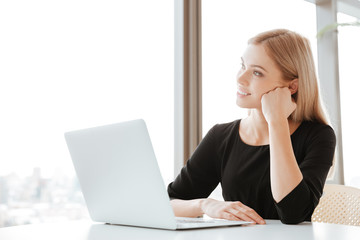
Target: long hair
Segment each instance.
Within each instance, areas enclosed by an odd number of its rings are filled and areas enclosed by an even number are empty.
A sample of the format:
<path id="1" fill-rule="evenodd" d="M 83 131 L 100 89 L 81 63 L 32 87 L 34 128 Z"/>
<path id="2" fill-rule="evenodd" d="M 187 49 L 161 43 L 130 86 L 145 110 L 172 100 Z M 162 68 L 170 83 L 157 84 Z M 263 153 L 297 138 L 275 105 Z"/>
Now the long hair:
<path id="1" fill-rule="evenodd" d="M 294 94 L 292 96 L 297 105 L 296 110 L 291 114 L 290 118 L 296 122 L 300 122 L 304 120 L 315 121 L 325 124 L 329 124 L 327 117 L 321 103 L 321 101 L 316 73 L 313 57 L 309 41 L 304 37 L 294 32 L 284 29 L 276 29 L 261 33 L 250 39 L 249 38 L 248 44 L 261 44 L 264 46 L 267 53 L 274 61 L 282 73 L 284 79 L 290 81 L 297 78 L 298 80 L 298 91 Z"/>

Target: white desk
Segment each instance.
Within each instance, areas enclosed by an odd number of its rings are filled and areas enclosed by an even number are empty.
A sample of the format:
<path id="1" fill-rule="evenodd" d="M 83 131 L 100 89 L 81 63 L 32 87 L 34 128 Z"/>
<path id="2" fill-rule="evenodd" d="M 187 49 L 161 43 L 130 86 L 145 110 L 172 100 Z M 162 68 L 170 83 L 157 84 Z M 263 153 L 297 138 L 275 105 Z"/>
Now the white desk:
<path id="1" fill-rule="evenodd" d="M 231 227 L 207 229 L 174 231 L 151 229 L 100 224 L 89 221 L 79 221 L 51 224 L 39 224 L 18 226 L 14 227 L 0 228 L 0 239 L 5 240 L 21 239 L 52 240 L 133 240 L 143 239 L 146 240 L 152 239 L 157 240 L 181 240 L 204 239 L 209 240 L 214 239 L 219 240 L 244 239 L 248 240 L 253 239 L 298 240 L 333 240 L 360 240 L 360 227 L 331 224 L 317 223 L 304 223 L 296 225 L 285 225 L 276 220 L 267 220 L 267 225 L 252 225 L 237 227 Z"/>

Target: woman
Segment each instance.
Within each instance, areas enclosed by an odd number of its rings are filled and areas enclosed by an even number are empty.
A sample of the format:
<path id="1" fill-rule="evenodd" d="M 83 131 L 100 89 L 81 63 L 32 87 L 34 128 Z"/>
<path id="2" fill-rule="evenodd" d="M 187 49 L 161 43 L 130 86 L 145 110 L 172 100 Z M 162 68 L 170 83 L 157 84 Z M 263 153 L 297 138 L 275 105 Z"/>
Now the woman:
<path id="1" fill-rule="evenodd" d="M 332 164 L 336 140 L 334 132 L 328 124 L 321 106 L 313 58 L 308 40 L 298 34 L 288 30 L 280 29 L 262 33 L 249 40 L 247 48 L 242 57 L 242 65 L 237 77 L 237 106 L 250 109 L 247 118 L 228 123 L 216 125 L 208 132 L 176 179 L 167 188 L 176 217 L 196 217 L 204 214 L 216 218 L 251 221 L 260 224 L 265 224 L 264 219 L 280 219 L 283 223 L 294 224 L 310 220 L 313 212 L 319 201 L 328 172 Z M 207 198 L 220 181 L 225 202 Z"/>

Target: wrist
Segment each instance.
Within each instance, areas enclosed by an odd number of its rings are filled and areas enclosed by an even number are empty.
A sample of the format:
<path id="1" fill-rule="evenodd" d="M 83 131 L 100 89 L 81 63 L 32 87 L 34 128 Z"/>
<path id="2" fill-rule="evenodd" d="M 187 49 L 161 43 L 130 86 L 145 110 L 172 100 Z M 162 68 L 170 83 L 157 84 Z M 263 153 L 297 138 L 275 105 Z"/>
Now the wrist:
<path id="1" fill-rule="evenodd" d="M 207 203 L 207 199 L 205 198 L 203 199 L 198 199 L 198 208 L 201 215 L 203 215 L 205 212 L 206 205 Z"/>
<path id="2" fill-rule="evenodd" d="M 267 121 L 268 123 L 269 128 L 280 127 L 278 126 L 282 127 L 286 126 L 287 128 L 289 125 L 289 123 L 287 118 L 278 118 L 276 119 L 271 119 Z"/>

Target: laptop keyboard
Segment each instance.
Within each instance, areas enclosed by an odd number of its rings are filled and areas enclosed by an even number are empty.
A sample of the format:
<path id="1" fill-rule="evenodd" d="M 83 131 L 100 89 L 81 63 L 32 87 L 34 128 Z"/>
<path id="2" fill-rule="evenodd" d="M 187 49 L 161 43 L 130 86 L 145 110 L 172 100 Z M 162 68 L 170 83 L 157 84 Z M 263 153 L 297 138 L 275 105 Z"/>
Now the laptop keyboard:
<path id="1" fill-rule="evenodd" d="M 210 220 L 201 218 L 193 218 L 195 219 L 189 218 L 184 218 L 180 219 L 176 219 L 177 223 L 183 224 L 184 223 L 201 223 L 199 224 L 204 223 L 215 223 L 215 221 L 214 220 Z"/>

